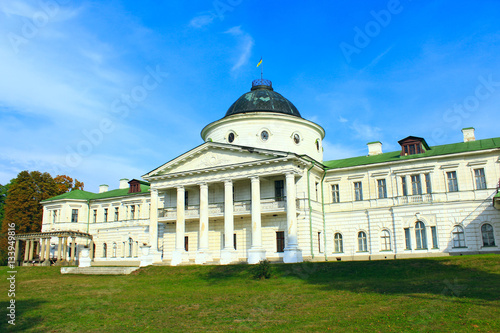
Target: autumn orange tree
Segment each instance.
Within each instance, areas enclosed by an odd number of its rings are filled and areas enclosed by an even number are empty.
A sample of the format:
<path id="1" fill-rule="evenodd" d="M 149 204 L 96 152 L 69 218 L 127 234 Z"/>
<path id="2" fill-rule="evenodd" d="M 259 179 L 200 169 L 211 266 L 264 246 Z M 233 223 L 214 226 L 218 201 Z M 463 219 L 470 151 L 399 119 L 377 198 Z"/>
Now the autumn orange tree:
<path id="1" fill-rule="evenodd" d="M 22 171 L 8 185 L 8 191 L 4 198 L 5 202 L 4 207 L 4 216 L 1 222 L 0 245 L 0 264 L 4 265 L 6 264 L 8 224 L 15 223 L 16 234 L 35 232 L 41 232 L 43 209 L 39 201 L 76 189 L 83 189 L 84 184 L 65 175 L 59 175 L 54 178 L 48 173 L 42 173 L 38 171 Z"/>

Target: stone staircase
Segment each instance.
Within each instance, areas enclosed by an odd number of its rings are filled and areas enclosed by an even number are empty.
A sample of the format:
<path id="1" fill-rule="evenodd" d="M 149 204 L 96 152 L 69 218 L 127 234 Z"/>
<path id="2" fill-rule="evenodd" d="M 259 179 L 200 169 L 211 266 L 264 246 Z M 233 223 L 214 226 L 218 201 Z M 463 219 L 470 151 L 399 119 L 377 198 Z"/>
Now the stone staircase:
<path id="1" fill-rule="evenodd" d="M 139 269 L 139 267 L 107 267 L 101 266 L 99 267 L 61 267 L 61 274 L 74 274 L 95 275 L 127 275 Z"/>

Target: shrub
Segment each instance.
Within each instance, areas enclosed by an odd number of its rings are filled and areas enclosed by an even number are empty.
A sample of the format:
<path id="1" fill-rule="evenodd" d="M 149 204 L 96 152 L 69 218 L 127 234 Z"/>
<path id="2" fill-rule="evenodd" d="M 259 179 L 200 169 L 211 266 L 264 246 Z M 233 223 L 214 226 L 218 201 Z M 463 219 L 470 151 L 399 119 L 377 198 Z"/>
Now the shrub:
<path id="1" fill-rule="evenodd" d="M 261 260 L 255 267 L 255 272 L 254 277 L 257 279 L 269 279 L 271 276 L 271 267 L 270 263 L 267 259 L 265 260 Z"/>

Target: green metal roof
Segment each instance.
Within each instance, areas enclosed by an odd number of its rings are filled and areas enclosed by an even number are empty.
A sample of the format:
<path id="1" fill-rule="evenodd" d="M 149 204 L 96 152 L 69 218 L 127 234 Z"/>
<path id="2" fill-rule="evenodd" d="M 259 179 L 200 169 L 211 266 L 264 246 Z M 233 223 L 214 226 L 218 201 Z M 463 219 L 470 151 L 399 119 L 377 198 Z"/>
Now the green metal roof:
<path id="1" fill-rule="evenodd" d="M 329 169 L 334 169 L 374 164 L 379 163 L 392 162 L 438 156 L 466 152 L 484 150 L 489 149 L 500 148 L 500 137 L 494 138 L 473 141 L 450 144 L 429 147 L 431 148 L 423 153 L 405 156 L 400 155 L 401 151 L 390 152 L 377 155 L 356 157 L 337 160 L 325 161 L 323 164 Z"/>
<path id="2" fill-rule="evenodd" d="M 42 201 L 43 202 L 59 200 L 63 199 L 70 200 L 94 200 L 111 198 L 115 197 L 130 196 L 140 194 L 148 193 L 150 188 L 149 183 L 141 181 L 141 192 L 132 193 L 128 193 L 129 188 L 111 190 L 106 192 L 100 193 L 94 193 L 81 190 L 76 190 L 65 193 Z M 144 183 L 149 185 L 142 184 Z"/>

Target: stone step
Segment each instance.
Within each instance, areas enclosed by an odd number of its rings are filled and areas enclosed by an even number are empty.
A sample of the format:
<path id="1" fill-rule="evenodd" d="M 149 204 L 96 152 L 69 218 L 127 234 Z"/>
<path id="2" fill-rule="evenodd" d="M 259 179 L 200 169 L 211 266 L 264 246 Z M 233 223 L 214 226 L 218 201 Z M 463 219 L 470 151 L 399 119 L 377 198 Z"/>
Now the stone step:
<path id="1" fill-rule="evenodd" d="M 61 267 L 61 274 L 75 274 L 96 275 L 127 275 L 139 269 L 139 267 L 106 267 L 102 266 L 100 267 Z"/>

